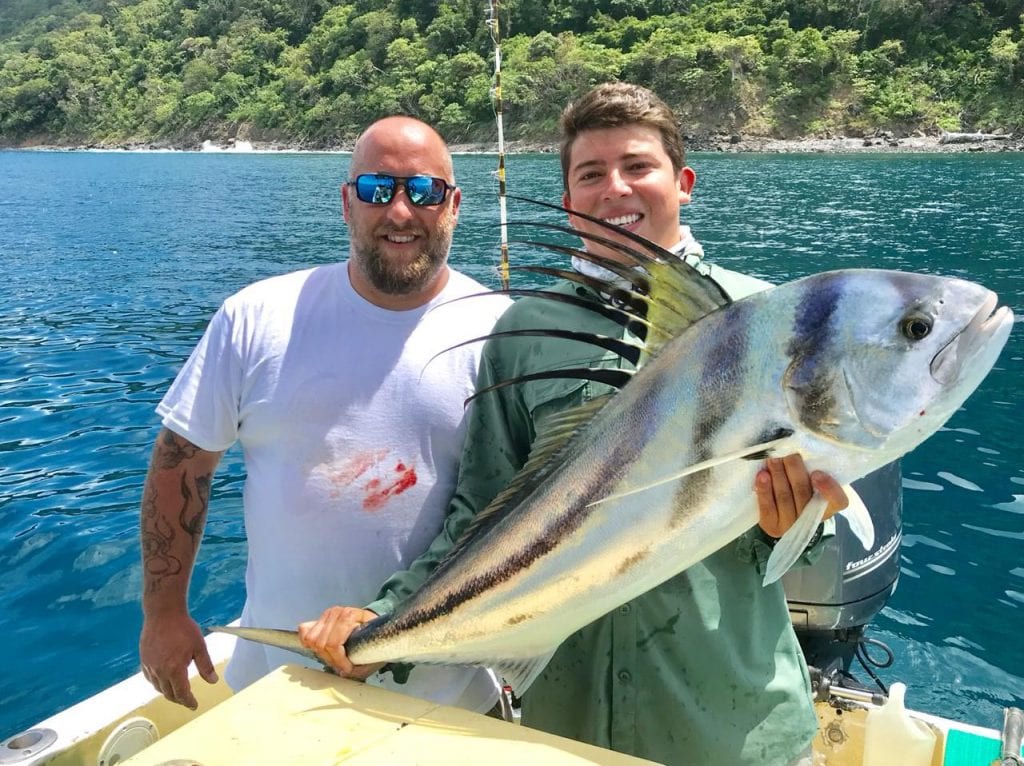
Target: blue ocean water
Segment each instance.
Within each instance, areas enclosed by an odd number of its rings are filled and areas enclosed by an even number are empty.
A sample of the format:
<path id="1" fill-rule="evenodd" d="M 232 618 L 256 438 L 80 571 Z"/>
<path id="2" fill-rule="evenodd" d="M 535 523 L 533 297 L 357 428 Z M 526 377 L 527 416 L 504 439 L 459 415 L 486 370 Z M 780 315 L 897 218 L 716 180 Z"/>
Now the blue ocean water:
<path id="1" fill-rule="evenodd" d="M 223 298 L 255 279 L 341 258 L 348 244 L 337 191 L 348 157 L 323 154 L 0 153 L 0 545 L 0 630 L 4 637 L 4 671 L 0 676 L 0 739 L 136 671 L 140 584 L 137 507 L 152 441 L 159 427 L 153 409 Z M 695 201 L 683 212 L 714 261 L 775 281 L 841 267 L 881 267 L 964 276 L 992 287 L 1018 316 L 1024 315 L 1024 155 L 895 155 L 809 156 L 696 154 L 690 160 L 698 175 Z M 988 726 L 1001 726 L 1001 707 L 1024 704 L 1024 414 L 1024 335 L 1018 327 L 992 374 L 945 429 L 905 459 L 905 531 L 900 587 L 869 633 L 894 648 L 897 663 L 881 677 L 908 682 L 910 706 Z M 203 625 L 234 618 L 242 606 L 245 547 L 240 502 L 243 471 L 239 455 L 232 450 L 216 475 L 207 531 L 190 595 L 194 614 Z M 455 169 L 465 197 L 451 262 L 494 287 L 499 241 L 494 157 L 457 156 Z M 558 201 L 560 172 L 554 155 L 519 155 L 508 158 L 509 187 L 514 194 Z M 513 202 L 511 220 L 559 219 Z M 536 262 L 549 256 L 512 246 L 513 262 Z"/>

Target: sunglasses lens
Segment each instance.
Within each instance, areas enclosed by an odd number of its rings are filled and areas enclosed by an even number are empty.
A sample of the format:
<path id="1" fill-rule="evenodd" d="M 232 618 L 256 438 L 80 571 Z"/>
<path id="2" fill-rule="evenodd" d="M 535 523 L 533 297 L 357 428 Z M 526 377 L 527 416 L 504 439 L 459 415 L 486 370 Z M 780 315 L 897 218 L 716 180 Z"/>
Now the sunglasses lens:
<path id="1" fill-rule="evenodd" d="M 439 178 L 424 176 L 413 176 L 406 181 L 406 189 L 411 202 L 415 205 L 437 205 L 444 201 L 447 189 L 445 181 Z"/>
<path id="2" fill-rule="evenodd" d="M 371 204 L 388 204 L 394 195 L 395 185 L 395 179 L 389 176 L 373 174 L 363 174 L 358 176 L 355 181 L 356 194 L 359 200 Z"/>
<path id="3" fill-rule="evenodd" d="M 445 200 L 448 188 L 445 179 L 427 176 L 414 176 L 406 178 L 395 177 L 384 174 L 361 174 L 356 177 L 354 182 L 357 198 L 364 203 L 379 205 L 387 205 L 392 201 L 397 183 L 402 181 L 411 204 L 419 206 L 431 206 L 440 204 Z"/>

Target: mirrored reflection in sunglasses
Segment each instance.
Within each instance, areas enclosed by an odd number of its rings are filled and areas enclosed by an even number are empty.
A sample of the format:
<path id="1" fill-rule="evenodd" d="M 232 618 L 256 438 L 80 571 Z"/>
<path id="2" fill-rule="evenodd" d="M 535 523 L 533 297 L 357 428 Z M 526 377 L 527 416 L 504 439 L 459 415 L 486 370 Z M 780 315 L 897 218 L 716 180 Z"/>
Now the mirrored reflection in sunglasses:
<path id="1" fill-rule="evenodd" d="M 421 175 L 402 177 L 378 173 L 359 174 L 346 184 L 355 188 L 357 198 L 364 203 L 379 205 L 388 205 L 394 198 L 397 186 L 401 183 L 410 202 L 417 206 L 435 206 L 444 202 L 450 189 L 456 189 L 454 185 L 450 184 L 443 178 Z"/>

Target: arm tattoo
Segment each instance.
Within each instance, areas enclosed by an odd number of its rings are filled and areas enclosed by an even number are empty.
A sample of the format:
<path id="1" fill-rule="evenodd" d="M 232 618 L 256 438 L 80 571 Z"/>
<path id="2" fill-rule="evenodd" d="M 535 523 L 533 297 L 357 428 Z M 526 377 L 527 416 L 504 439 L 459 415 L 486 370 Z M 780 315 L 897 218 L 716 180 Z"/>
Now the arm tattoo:
<path id="1" fill-rule="evenodd" d="M 200 450 L 197 446 L 169 431 L 165 430 L 162 435 L 160 444 L 154 456 L 154 461 L 158 470 L 168 470 L 178 467 L 181 463 L 194 457 Z"/>
<path id="2" fill-rule="evenodd" d="M 141 531 L 146 593 L 153 593 L 159 591 L 165 578 L 181 574 L 183 567 L 181 559 L 174 554 L 173 547 L 177 530 L 160 515 L 157 504 L 157 491 L 154 480 L 147 479 L 141 511 Z M 179 528 L 191 538 L 193 556 L 198 551 L 207 515 L 212 473 L 195 477 L 191 484 L 189 474 L 185 471 L 180 478 L 180 509 L 178 513 Z"/>
<path id="3" fill-rule="evenodd" d="M 183 501 L 179 517 L 180 526 L 192 539 L 192 546 L 193 552 L 197 551 L 201 540 L 208 509 L 211 475 L 199 476 L 195 478 L 196 497 L 194 502 L 187 474 L 183 475 L 180 484 Z"/>
<path id="4" fill-rule="evenodd" d="M 141 514 L 141 539 L 143 558 L 145 589 L 147 594 L 159 591 L 165 577 L 177 575 L 181 572 L 182 567 L 180 559 L 170 553 L 174 535 L 174 531 L 159 514 L 156 504 L 156 489 L 152 480 L 147 480 L 143 500 Z"/>

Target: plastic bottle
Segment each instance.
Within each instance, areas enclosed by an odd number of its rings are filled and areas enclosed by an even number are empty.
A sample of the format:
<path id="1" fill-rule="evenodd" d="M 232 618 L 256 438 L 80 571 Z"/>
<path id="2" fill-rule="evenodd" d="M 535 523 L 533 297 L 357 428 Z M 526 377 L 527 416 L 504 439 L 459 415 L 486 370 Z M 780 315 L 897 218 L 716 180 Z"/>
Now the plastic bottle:
<path id="1" fill-rule="evenodd" d="M 931 766 L 937 735 L 924 722 L 910 718 L 904 705 L 906 686 L 901 683 L 894 683 L 890 688 L 888 699 L 885 704 L 868 712 L 865 731 L 863 766 Z"/>

